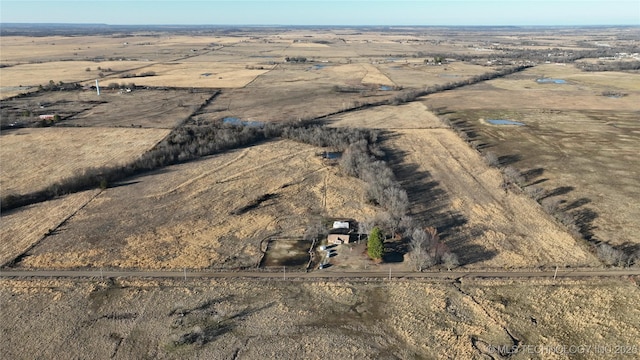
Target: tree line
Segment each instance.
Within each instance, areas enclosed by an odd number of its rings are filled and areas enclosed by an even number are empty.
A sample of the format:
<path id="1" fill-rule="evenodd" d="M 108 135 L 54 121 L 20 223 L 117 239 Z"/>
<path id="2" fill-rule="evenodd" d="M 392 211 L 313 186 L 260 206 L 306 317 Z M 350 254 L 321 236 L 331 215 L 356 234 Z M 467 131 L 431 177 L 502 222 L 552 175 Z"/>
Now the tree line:
<path id="1" fill-rule="evenodd" d="M 346 175 L 358 178 L 366 184 L 366 194 L 368 202 L 383 209 L 375 217 L 359 221 L 359 233 L 368 235 L 367 246 L 367 253 L 373 260 L 381 260 L 384 255 L 384 242 L 387 237 L 385 233 L 398 240 L 409 242 L 407 256 L 417 272 L 438 264 L 444 264 L 449 270 L 459 264 L 458 257 L 441 240 L 436 229 L 415 223 L 409 212 L 409 200 L 408 195 L 396 178 L 392 170 L 384 159 L 385 153 L 378 143 L 381 135 L 375 130 L 348 128 L 332 128 L 320 126 L 287 128 L 283 132 L 283 137 L 313 145 L 334 148 L 343 152 L 339 162 L 340 169 Z M 317 225 L 308 231 L 313 234 L 318 232 Z"/>
<path id="2" fill-rule="evenodd" d="M 583 71 L 592 72 L 615 71 L 633 71 L 640 70 L 640 61 L 622 61 L 602 62 L 594 63 L 579 62 L 575 63 L 575 66 Z"/>
<path id="3" fill-rule="evenodd" d="M 278 127 L 266 126 L 261 128 L 227 125 L 218 123 L 205 126 L 183 126 L 175 129 L 164 139 L 153 148 L 137 159 L 125 165 L 94 167 L 81 170 L 75 174 L 49 185 L 43 189 L 23 194 L 6 194 L 0 200 L 0 209 L 4 211 L 52 199 L 67 194 L 100 187 L 104 188 L 114 183 L 135 175 L 167 166 L 214 154 L 222 151 L 252 144 L 280 134 Z"/>

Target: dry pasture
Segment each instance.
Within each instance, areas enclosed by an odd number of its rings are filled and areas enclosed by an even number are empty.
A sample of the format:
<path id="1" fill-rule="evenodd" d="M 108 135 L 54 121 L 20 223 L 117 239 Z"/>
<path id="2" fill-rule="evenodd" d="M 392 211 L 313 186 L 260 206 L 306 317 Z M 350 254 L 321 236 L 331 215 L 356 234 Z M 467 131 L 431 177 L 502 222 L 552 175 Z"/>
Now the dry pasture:
<path id="1" fill-rule="evenodd" d="M 84 92 L 79 96 L 85 99 L 90 98 L 99 102 L 87 110 L 76 114 L 64 120 L 64 124 L 69 125 L 101 127 L 138 127 L 171 129 L 183 123 L 205 102 L 215 94 L 215 90 L 205 91 L 171 90 L 158 90 L 136 89 L 130 92 L 111 89 L 102 89 L 100 97 L 95 94 Z"/>
<path id="2" fill-rule="evenodd" d="M 426 65 L 422 63 L 422 58 L 418 59 L 404 60 L 397 60 L 385 62 L 376 66 L 397 85 L 405 87 L 425 88 L 429 86 L 440 85 L 450 83 L 459 82 L 477 75 L 491 72 L 496 70 L 495 68 L 482 66 L 461 62 L 453 62 L 448 64 L 438 65 Z M 427 59 L 433 62 L 433 59 Z"/>
<path id="3" fill-rule="evenodd" d="M 154 72 L 155 76 L 136 77 L 121 79 L 119 75 L 106 77 L 104 81 L 109 82 L 133 82 L 138 86 L 169 87 L 184 87 L 233 88 L 244 87 L 256 78 L 256 77 L 269 71 L 270 67 L 263 69 L 248 69 L 245 64 L 232 63 L 202 62 L 164 62 L 166 63 L 155 64 L 145 68 L 137 73 L 146 72 Z"/>
<path id="4" fill-rule="evenodd" d="M 637 246 L 640 214 L 637 200 L 640 196 L 640 164 L 637 159 L 640 130 L 638 123 L 640 92 L 637 88 L 638 74 L 580 72 L 572 67 L 543 65 L 535 67 L 522 73 L 452 92 L 432 95 L 425 98 L 426 103 L 466 129 L 477 144 L 501 157 L 505 165 L 511 165 L 528 173 L 527 185 L 538 186 L 547 192 L 548 201 L 560 201 L 559 209 L 574 214 L 583 224 L 585 231 L 593 236 L 595 241 L 601 240 L 616 245 Z M 508 119 L 522 122 L 526 126 L 516 127 L 491 125 L 481 119 Z M 568 84 L 537 84 L 534 79 L 542 74 L 546 77 L 566 79 Z M 602 92 L 613 90 L 628 94 L 620 98 L 603 97 Z"/>
<path id="5" fill-rule="evenodd" d="M 36 244 L 52 230 L 56 228 L 97 195 L 100 190 L 92 190 L 72 194 L 45 202 L 32 205 L 21 209 L 3 213 L 1 218 L 2 226 L 2 230 L 0 233 L 0 266 L 3 266 L 11 262 L 22 254 L 32 246 Z"/>
<path id="6" fill-rule="evenodd" d="M 381 106 L 371 109 L 351 112 L 330 117 L 329 122 L 331 126 L 340 127 L 375 128 L 378 129 L 411 129 L 444 128 L 445 126 L 427 107 L 423 102 L 412 102 L 397 106 Z"/>
<path id="7" fill-rule="evenodd" d="M 234 117 L 245 120 L 273 122 L 315 118 L 346 109 L 355 105 L 381 101 L 393 97 L 397 92 L 379 90 L 379 84 L 365 84 L 364 82 L 368 74 L 366 65 L 341 65 L 328 63 L 324 64 L 280 64 L 273 70 L 260 76 L 245 88 L 225 90 L 210 104 L 203 109 L 203 113 L 197 116 L 204 120 L 215 120 L 227 117 Z M 357 89 L 354 91 L 344 92 L 336 89 L 336 86 Z M 375 77 L 374 81 L 387 81 Z"/>
<path id="8" fill-rule="evenodd" d="M 52 234 L 44 238 L 17 266 L 27 268 L 65 268 L 100 267 L 157 269 L 162 268 L 221 268 L 256 267 L 262 257 L 263 241 L 272 236 L 301 238 L 310 222 L 325 215 L 350 218 L 360 218 L 373 215 L 375 209 L 364 202 L 365 196 L 362 182 L 339 174 L 338 169 L 323 162 L 319 155 L 322 149 L 289 141 L 279 140 L 231 151 L 192 162 L 168 167 L 153 173 L 131 179 L 127 182 L 105 190 Z"/>
<path id="9" fill-rule="evenodd" d="M 510 349 L 517 340 L 522 348 L 510 358 L 519 359 L 574 358 L 575 354 L 561 353 L 544 354 L 527 352 L 525 346 L 629 346 L 630 353 L 598 352 L 592 348 L 583 358 L 620 359 L 636 359 L 638 355 L 640 314 L 638 310 L 638 287 L 632 280 L 571 280 L 522 282 L 506 280 L 463 280 L 461 284 L 393 280 L 364 282 L 306 281 L 197 280 L 193 281 L 109 279 L 105 281 L 25 280 L 2 279 L 0 293 L 5 319 L 0 326 L 3 335 L 0 351 L 4 358 L 49 357 L 61 354 L 70 359 L 92 353 L 94 357 L 120 359 L 148 357 L 173 359 L 201 357 L 259 359 L 268 358 L 294 359 L 303 358 L 322 359 L 329 353 L 336 358 L 397 359 L 431 358 L 438 359 L 499 357 L 498 346 Z"/>
<path id="10" fill-rule="evenodd" d="M 121 127 L 172 128 L 182 123 L 190 117 L 203 103 L 216 94 L 216 90 L 157 90 L 133 88 L 131 92 L 119 89 L 112 89 L 108 87 L 109 83 L 103 81 L 100 96 L 93 90 L 55 91 L 44 91 L 26 96 L 1 101 L 3 126 L 13 123 L 23 123 L 27 126 L 34 125 L 40 122 L 38 115 L 58 115 L 61 119 L 54 125 L 92 127 Z M 131 82 L 121 82 L 121 84 L 128 84 Z"/>
<path id="11" fill-rule="evenodd" d="M 36 87 L 40 85 L 46 86 L 51 81 L 58 83 L 61 81 L 65 83 L 88 81 L 103 80 L 98 74 L 101 72 L 106 75 L 110 74 L 106 70 L 109 68 L 115 72 L 133 69 L 140 69 L 150 65 L 150 62 L 136 61 L 106 61 L 102 62 L 86 61 L 49 61 L 51 62 L 20 64 L 8 67 L 2 69 L 2 77 L 0 83 L 0 87 L 23 86 Z M 135 70 L 132 72 L 143 72 L 148 70 Z M 99 67 L 105 70 L 98 70 Z M 90 71 L 85 70 L 89 67 Z"/>
<path id="12" fill-rule="evenodd" d="M 94 128 L 53 128 L 24 128 L 5 132 L 0 138 L 0 156 L 2 160 L 2 168 L 0 172 L 0 185 L 3 196 L 12 193 L 25 193 L 40 190 L 47 186 L 91 167 L 110 166 L 127 163 L 135 159 L 165 137 L 170 130 L 158 129 Z"/>

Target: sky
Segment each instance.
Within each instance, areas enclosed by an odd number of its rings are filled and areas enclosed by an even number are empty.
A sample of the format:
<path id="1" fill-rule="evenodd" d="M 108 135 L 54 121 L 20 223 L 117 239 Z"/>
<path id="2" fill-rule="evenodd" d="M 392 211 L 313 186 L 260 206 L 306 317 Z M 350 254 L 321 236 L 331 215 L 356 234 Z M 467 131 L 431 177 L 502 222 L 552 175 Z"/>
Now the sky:
<path id="1" fill-rule="evenodd" d="M 275 1 L 271 0 L 245 1 L 188 0 L 182 1 L 168 0 L 0 0 L 0 23 L 98 23 L 116 25 L 318 25 L 420 25 L 424 26 L 453 25 L 640 25 L 640 0 L 497 0 L 493 1 L 475 0 L 415 0 L 411 1 L 369 0 L 322 1 L 315 0 Z"/>

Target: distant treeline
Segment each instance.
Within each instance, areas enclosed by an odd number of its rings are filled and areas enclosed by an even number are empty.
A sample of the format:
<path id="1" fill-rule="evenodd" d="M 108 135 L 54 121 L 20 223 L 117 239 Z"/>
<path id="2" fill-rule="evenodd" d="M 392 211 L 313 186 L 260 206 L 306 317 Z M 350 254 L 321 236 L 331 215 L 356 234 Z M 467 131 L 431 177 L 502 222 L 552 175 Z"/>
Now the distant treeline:
<path id="1" fill-rule="evenodd" d="M 597 71 L 627 71 L 640 70 L 640 61 L 617 61 L 613 62 L 599 62 L 595 64 L 591 63 L 586 63 L 580 62 L 575 64 L 576 67 L 584 71 L 596 72 Z"/>
<path id="2" fill-rule="evenodd" d="M 395 54 L 387 54 L 382 56 L 394 58 L 425 58 L 425 63 L 441 63 L 445 64 L 447 59 L 484 64 L 488 61 L 511 63 L 526 61 L 538 63 L 542 63 L 548 61 L 552 62 L 569 63 L 579 59 L 588 58 L 613 57 L 620 53 L 636 53 L 640 52 L 640 46 L 612 47 L 601 47 L 593 48 L 593 44 L 585 43 L 582 47 L 591 48 L 584 50 L 572 50 L 556 48 L 538 49 L 533 49 L 489 46 L 493 52 L 465 53 L 433 52 L 419 51 L 415 53 Z"/>
<path id="3" fill-rule="evenodd" d="M 401 93 L 392 99 L 387 101 L 387 103 L 395 105 L 413 101 L 419 97 L 453 89 L 501 77 L 525 70 L 526 69 L 532 67 L 532 65 L 519 65 L 521 66 L 508 67 L 495 72 L 491 72 L 477 75 L 467 79 L 456 82 L 452 82 L 440 85 L 433 85 L 421 90 L 417 89 L 413 90 L 409 90 Z"/>

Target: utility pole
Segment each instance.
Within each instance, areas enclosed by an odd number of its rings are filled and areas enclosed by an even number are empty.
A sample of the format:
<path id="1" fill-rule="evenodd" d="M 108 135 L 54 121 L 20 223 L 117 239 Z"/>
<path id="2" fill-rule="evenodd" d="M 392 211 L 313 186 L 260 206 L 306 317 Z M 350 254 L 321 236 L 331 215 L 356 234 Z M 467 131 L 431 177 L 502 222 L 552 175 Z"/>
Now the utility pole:
<path id="1" fill-rule="evenodd" d="M 286 280 L 286 266 L 283 266 L 283 280 Z"/>
<path id="2" fill-rule="evenodd" d="M 554 274 L 554 280 L 556 280 L 558 270 L 558 266 L 556 266 Z"/>

